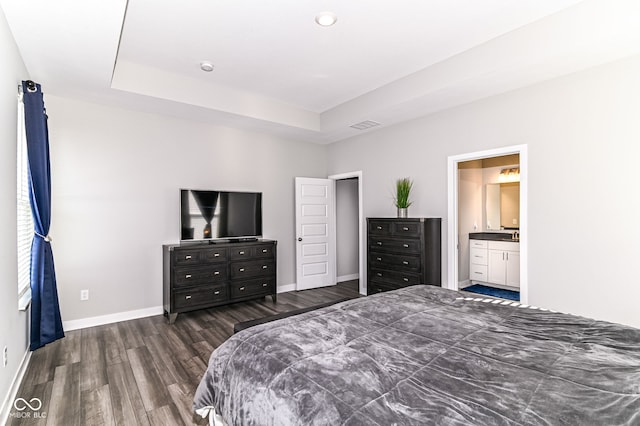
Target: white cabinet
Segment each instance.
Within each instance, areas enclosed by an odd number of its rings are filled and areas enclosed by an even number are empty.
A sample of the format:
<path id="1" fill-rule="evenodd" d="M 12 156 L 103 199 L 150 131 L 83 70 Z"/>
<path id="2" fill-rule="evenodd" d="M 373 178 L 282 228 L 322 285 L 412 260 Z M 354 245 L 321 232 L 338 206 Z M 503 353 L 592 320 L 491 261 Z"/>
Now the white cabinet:
<path id="1" fill-rule="evenodd" d="M 479 240 L 472 240 L 470 242 L 470 280 L 475 281 L 487 281 L 488 266 L 487 251 L 487 241 Z"/>
<path id="2" fill-rule="evenodd" d="M 520 283 L 520 263 L 519 242 L 502 241 L 480 240 L 470 239 L 470 280 L 473 282 L 481 282 L 494 284 L 515 289 L 519 289 Z"/>
<path id="3" fill-rule="evenodd" d="M 520 282 L 520 264 L 519 243 L 515 242 L 495 241 L 488 241 L 488 278 L 487 282 L 506 286 L 510 287 L 519 288 Z"/>
<path id="4" fill-rule="evenodd" d="M 501 250 L 489 250 L 488 253 L 489 265 L 488 272 L 488 282 L 500 284 L 504 285 L 506 281 L 506 265 L 505 252 Z"/>
<path id="5" fill-rule="evenodd" d="M 520 285 L 520 253 L 513 251 L 507 251 L 507 258 L 505 286 L 515 287 L 519 289 Z"/>

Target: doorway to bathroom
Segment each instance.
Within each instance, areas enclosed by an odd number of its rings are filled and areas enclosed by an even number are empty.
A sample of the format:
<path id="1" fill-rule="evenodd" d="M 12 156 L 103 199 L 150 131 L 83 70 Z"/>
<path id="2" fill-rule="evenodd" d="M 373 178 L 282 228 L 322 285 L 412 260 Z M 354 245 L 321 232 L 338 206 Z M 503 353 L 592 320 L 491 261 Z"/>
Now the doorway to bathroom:
<path id="1" fill-rule="evenodd" d="M 526 304 L 528 299 L 527 259 L 527 145 L 519 145 L 448 157 L 448 227 L 447 234 L 448 266 L 448 288 L 456 290 L 470 287 L 478 293 L 516 300 Z"/>

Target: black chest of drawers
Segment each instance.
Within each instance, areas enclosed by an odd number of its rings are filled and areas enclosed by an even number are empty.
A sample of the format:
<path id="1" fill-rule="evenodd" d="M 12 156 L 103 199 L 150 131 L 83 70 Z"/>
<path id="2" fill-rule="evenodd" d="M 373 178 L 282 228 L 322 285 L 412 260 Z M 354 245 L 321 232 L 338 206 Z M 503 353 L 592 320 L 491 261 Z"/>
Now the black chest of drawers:
<path id="1" fill-rule="evenodd" d="M 418 284 L 425 284 L 441 286 L 441 218 L 368 218 L 368 250 L 367 293 L 372 294 Z"/>
<path id="2" fill-rule="evenodd" d="M 276 273 L 277 242 L 270 240 L 259 240 L 255 242 L 222 242 L 214 244 L 182 245 L 163 245 L 163 306 L 170 323 L 174 322 L 178 313 L 207 308 L 271 295 L 275 304 L 277 300 Z"/>

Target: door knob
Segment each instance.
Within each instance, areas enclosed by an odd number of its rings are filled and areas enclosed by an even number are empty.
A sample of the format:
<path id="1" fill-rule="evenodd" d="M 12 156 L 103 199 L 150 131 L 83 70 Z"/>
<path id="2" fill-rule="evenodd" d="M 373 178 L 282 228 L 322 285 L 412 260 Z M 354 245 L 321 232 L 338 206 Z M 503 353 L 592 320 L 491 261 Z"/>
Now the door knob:
<path id="1" fill-rule="evenodd" d="M 298 240 L 300 243 L 302 240 L 302 238 L 299 237 Z"/>

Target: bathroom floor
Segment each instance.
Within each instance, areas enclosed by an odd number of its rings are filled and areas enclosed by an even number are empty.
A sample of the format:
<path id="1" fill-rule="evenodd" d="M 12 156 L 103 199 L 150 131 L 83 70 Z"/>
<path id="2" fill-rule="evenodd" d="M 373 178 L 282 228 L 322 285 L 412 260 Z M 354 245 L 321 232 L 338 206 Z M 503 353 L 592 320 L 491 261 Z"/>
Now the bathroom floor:
<path id="1" fill-rule="evenodd" d="M 495 297 L 509 300 L 520 301 L 520 293 L 517 291 L 506 290 L 487 286 L 478 284 L 474 284 L 461 290 L 463 291 Z"/>

